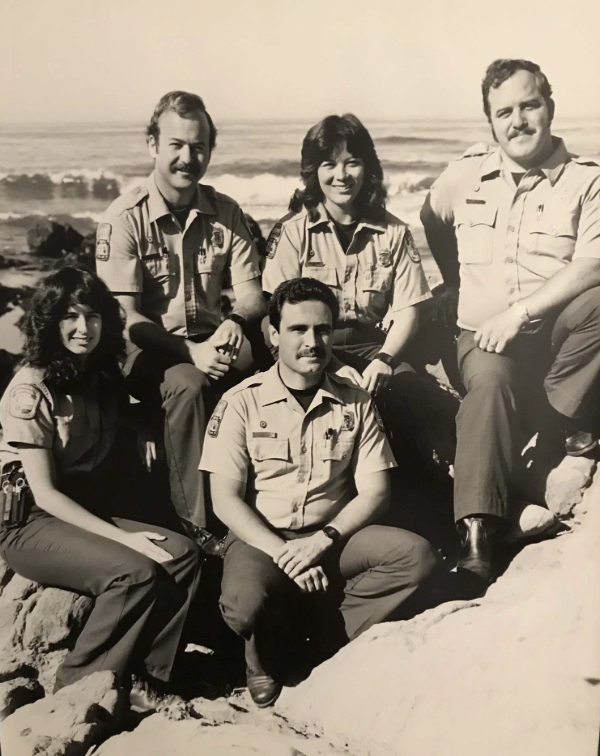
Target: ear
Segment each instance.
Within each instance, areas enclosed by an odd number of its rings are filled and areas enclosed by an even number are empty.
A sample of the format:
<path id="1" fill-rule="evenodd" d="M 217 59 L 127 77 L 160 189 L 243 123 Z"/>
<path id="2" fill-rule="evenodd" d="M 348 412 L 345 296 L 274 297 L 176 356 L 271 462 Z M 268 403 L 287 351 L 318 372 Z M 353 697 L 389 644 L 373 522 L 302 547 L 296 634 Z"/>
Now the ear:
<path id="1" fill-rule="evenodd" d="M 275 329 L 273 325 L 269 324 L 268 330 L 271 343 L 273 346 L 278 347 L 279 345 L 279 332 Z"/>
<path id="2" fill-rule="evenodd" d="M 547 106 L 549 115 L 549 119 L 550 123 L 552 123 L 555 113 L 555 103 L 553 99 L 548 97 L 547 102 Z"/>
<path id="3" fill-rule="evenodd" d="M 150 135 L 147 140 L 148 148 L 149 153 L 152 159 L 156 159 L 158 152 L 158 140 L 155 139 L 154 136 Z"/>

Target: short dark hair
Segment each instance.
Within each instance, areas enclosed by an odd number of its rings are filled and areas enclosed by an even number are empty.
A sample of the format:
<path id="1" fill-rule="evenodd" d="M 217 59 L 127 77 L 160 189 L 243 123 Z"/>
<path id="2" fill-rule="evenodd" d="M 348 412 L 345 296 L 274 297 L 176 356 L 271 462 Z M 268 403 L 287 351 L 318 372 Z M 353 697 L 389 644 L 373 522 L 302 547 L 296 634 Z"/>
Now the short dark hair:
<path id="1" fill-rule="evenodd" d="M 552 88 L 545 74 L 541 71 L 540 66 L 531 61 L 523 59 L 497 59 L 490 64 L 487 69 L 481 85 L 484 111 L 489 122 L 491 119 L 491 113 L 489 101 L 489 93 L 491 88 L 496 88 L 514 75 L 518 70 L 523 70 L 535 75 L 541 94 L 547 102 L 552 119 L 554 111 L 554 103 L 552 99 Z"/>
<path id="2" fill-rule="evenodd" d="M 25 363 L 43 371 L 45 379 L 52 381 L 57 388 L 64 389 L 78 382 L 90 371 L 113 383 L 123 383 L 119 362 L 125 357 L 124 320 L 119 304 L 106 285 L 96 274 L 84 268 L 65 266 L 42 280 L 35 291 L 21 325 L 25 337 L 24 358 Z M 60 335 L 60 322 L 72 305 L 87 305 L 102 316 L 102 328 L 100 340 L 83 369 L 80 361 L 63 345 Z"/>
<path id="3" fill-rule="evenodd" d="M 370 217 L 374 220 L 382 220 L 385 215 L 385 203 L 387 194 L 383 181 L 383 171 L 371 135 L 359 119 L 352 112 L 341 115 L 330 115 L 312 127 L 307 133 L 303 141 L 301 156 L 301 177 L 305 186 L 304 190 L 297 190 L 290 201 L 290 210 L 298 212 L 303 206 L 307 208 L 312 219 L 316 217 L 315 208 L 323 199 L 323 194 L 319 184 L 318 171 L 321 163 L 329 159 L 341 145 L 345 144 L 349 153 L 354 157 L 362 160 L 365 168 L 364 182 L 356 201 L 356 208 L 361 215 Z"/>
<path id="4" fill-rule="evenodd" d="M 217 131 L 212 119 L 206 108 L 203 99 L 195 94 L 177 90 L 169 92 L 162 97 L 158 103 L 155 109 L 150 122 L 146 130 L 147 138 L 151 137 L 158 143 L 160 133 L 159 120 L 163 113 L 169 110 L 176 112 L 181 118 L 190 118 L 199 113 L 203 113 L 206 117 L 209 127 L 209 147 L 212 152 L 216 144 Z"/>
<path id="5" fill-rule="evenodd" d="M 269 302 L 269 322 L 279 332 L 282 308 L 285 303 L 296 304 L 307 301 L 319 301 L 323 303 L 332 311 L 332 322 L 335 326 L 339 316 L 339 306 L 336 296 L 327 285 L 313 278 L 305 277 L 291 279 L 282 283 L 275 289 Z"/>

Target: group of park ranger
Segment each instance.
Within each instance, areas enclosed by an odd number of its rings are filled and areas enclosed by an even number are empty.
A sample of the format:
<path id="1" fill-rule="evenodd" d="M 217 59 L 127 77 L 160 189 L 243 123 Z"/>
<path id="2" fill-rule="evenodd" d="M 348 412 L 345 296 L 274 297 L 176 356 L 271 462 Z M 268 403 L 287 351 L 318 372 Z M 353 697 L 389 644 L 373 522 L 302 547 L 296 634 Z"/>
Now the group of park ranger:
<path id="1" fill-rule="evenodd" d="M 446 562 L 426 539 L 412 531 L 380 523 L 385 508 L 403 508 L 402 499 L 390 495 L 392 476 L 402 476 L 403 450 L 410 450 L 406 418 L 417 415 L 432 386 L 413 363 L 423 303 L 432 297 L 415 242 L 407 225 L 387 211 L 383 172 L 371 135 L 355 115 L 327 116 L 308 131 L 301 149 L 301 187 L 291 199 L 289 213 L 274 226 L 260 255 L 250 223 L 236 202 L 202 182 L 216 145 L 217 130 L 200 96 L 178 90 L 164 95 L 155 110 L 146 134 L 154 169 L 144 184 L 114 200 L 97 227 L 96 283 L 73 283 L 73 292 L 101 285 L 118 301 L 125 321 L 124 389 L 153 421 L 138 430 L 143 459 L 150 470 L 164 450 L 171 502 L 180 522 L 180 532 L 128 523 L 95 499 L 114 437 L 113 404 L 92 384 L 56 387 L 34 360 L 22 367 L 0 401 L 3 461 L 20 462 L 35 503 L 23 519 L 0 526 L 0 553 L 15 570 L 40 582 L 90 593 L 97 605 L 59 673 L 59 687 L 98 669 L 116 669 L 124 678 L 140 668 L 148 689 L 167 685 L 180 653 L 187 611 L 199 583 L 200 564 L 206 556 L 224 558 L 220 605 L 224 620 L 244 641 L 248 690 L 257 706 L 270 706 L 303 664 L 309 669 L 377 622 L 408 618 L 428 604 L 440 573 L 450 564 L 482 593 L 493 579 L 496 549 L 527 508 L 515 482 L 521 451 L 534 429 L 564 455 L 594 455 L 597 445 L 600 356 L 600 164 L 574 155 L 551 131 L 555 108 L 550 83 L 537 65 L 529 61 L 501 59 L 489 65 L 482 83 L 483 105 L 496 145 L 476 145 L 448 166 L 430 189 L 420 215 L 428 242 L 445 284 L 431 311 L 453 344 L 464 395 L 457 416 L 453 478 L 458 554 Z M 92 353 L 88 295 L 69 295 L 68 312 L 80 321 L 72 340 Z M 520 534 L 542 536 L 556 531 L 555 517 L 539 507 L 537 526 Z M 29 458 L 33 447 L 44 448 L 54 470 L 42 477 Z M 56 491 L 94 514 L 64 515 Z M 231 285 L 234 307 L 223 319 L 222 293 Z M 60 325 L 61 344 L 72 352 L 67 328 Z M 150 587 L 161 596 L 142 611 Z M 128 530 L 126 543 L 104 525 Z M 223 539 L 213 527 L 216 518 L 228 531 Z"/>

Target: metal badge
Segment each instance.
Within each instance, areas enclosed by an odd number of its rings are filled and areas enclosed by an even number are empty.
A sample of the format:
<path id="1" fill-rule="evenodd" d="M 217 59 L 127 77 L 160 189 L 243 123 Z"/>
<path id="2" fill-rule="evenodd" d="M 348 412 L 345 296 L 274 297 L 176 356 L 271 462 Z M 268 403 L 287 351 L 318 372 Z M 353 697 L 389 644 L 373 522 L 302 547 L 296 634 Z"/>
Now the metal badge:
<path id="1" fill-rule="evenodd" d="M 355 427 L 355 414 L 351 411 L 345 411 L 343 415 L 343 429 L 349 431 L 353 431 Z"/>
<path id="2" fill-rule="evenodd" d="M 212 246 L 219 248 L 222 248 L 224 244 L 224 237 L 223 230 L 219 227 L 213 227 L 211 242 Z"/>
<path id="3" fill-rule="evenodd" d="M 390 267 L 392 263 L 392 256 L 390 250 L 381 250 L 378 255 L 379 264 L 383 267 Z"/>

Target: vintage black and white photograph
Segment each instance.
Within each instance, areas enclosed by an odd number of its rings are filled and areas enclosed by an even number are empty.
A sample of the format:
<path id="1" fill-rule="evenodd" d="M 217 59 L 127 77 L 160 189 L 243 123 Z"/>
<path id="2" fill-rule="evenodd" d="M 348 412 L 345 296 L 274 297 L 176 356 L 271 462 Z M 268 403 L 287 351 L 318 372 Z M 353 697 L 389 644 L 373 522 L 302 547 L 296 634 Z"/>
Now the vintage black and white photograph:
<path id="1" fill-rule="evenodd" d="M 597 0 L 414 1 L 382 0 L 50 0 L 3 0 L 0 9 L 0 754 L 13 756 L 599 756 L 600 710 L 600 5 Z"/>

